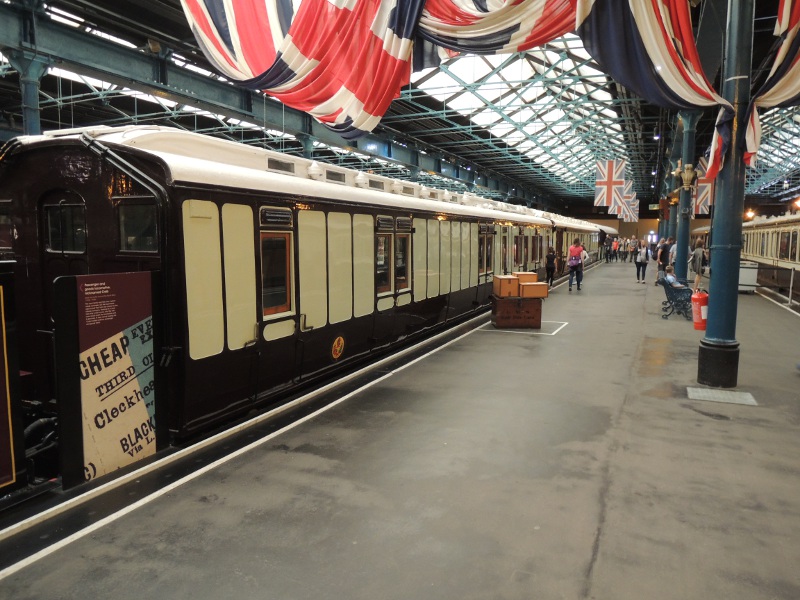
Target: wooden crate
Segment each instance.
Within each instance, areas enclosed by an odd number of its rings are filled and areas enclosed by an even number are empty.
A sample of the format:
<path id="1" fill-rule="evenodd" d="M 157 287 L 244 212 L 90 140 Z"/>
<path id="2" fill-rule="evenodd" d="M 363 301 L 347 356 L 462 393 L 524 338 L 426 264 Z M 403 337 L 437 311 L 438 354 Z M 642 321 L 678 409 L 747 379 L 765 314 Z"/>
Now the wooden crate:
<path id="1" fill-rule="evenodd" d="M 520 297 L 525 298 L 544 298 L 548 297 L 548 284 L 543 282 L 539 283 L 520 283 Z"/>
<path id="2" fill-rule="evenodd" d="M 533 283 L 538 282 L 538 274 L 534 272 L 513 272 L 512 275 L 518 277 L 520 284 L 527 283 Z"/>
<path id="3" fill-rule="evenodd" d="M 491 324 L 497 328 L 526 328 L 541 329 L 542 298 L 502 298 L 492 297 Z"/>
<path id="4" fill-rule="evenodd" d="M 519 297 L 519 279 L 511 275 L 495 275 L 493 279 L 493 295 L 499 298 L 510 297 Z"/>

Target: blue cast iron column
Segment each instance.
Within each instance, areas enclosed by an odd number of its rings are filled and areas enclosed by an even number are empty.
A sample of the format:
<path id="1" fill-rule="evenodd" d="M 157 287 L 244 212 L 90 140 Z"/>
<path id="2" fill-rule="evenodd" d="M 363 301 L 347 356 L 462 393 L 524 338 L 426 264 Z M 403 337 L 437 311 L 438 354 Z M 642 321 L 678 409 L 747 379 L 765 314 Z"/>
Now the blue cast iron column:
<path id="1" fill-rule="evenodd" d="M 690 222 L 692 206 L 692 188 L 682 185 L 680 193 L 680 202 L 678 207 L 677 242 L 675 264 L 675 275 L 680 278 L 686 278 L 688 267 L 688 251 Z M 701 113 L 697 111 L 680 111 L 680 118 L 683 126 L 682 149 L 682 160 L 684 168 L 689 165 L 696 166 L 695 155 L 696 124 Z"/>
<path id="2" fill-rule="evenodd" d="M 679 207 L 677 202 L 671 201 L 669 207 L 668 237 L 675 239 L 677 237 L 677 233 L 678 213 Z"/>
<path id="3" fill-rule="evenodd" d="M 729 0 L 729 13 L 723 76 L 723 97 L 733 105 L 735 114 L 730 148 L 727 153 L 723 170 L 719 174 L 715 202 L 713 241 L 711 247 L 711 278 L 706 336 L 700 342 L 698 366 L 698 383 L 714 387 L 727 388 L 736 387 L 738 378 L 739 344 L 735 338 L 738 297 L 738 283 L 744 201 L 745 167 L 743 159 L 746 111 L 750 98 L 754 11 L 754 0 Z"/>
<path id="4" fill-rule="evenodd" d="M 7 53 L 8 59 L 13 68 L 19 72 L 22 101 L 23 131 L 24 135 L 39 135 L 42 131 L 41 127 L 39 97 L 40 82 L 50 63 L 47 58 L 24 51 L 12 50 Z"/>

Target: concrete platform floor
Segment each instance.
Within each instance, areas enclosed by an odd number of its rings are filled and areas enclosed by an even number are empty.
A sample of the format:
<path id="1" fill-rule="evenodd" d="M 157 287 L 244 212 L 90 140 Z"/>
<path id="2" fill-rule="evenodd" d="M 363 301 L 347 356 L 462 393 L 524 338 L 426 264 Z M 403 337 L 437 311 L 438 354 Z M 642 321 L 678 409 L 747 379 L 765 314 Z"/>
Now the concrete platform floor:
<path id="1" fill-rule="evenodd" d="M 738 392 L 750 392 L 759 406 L 689 400 L 686 387 L 695 387 L 699 333 L 682 317 L 660 318 L 661 287 L 636 284 L 633 264 L 613 263 L 589 271 L 582 292 L 556 288 L 545 303 L 542 332 L 494 330 L 488 324 L 332 408 L 21 568 L 15 567 L 0 573 L 0 597 L 9 599 L 112 598 L 119 600 L 147 598 L 318 600 L 544 600 L 567 599 L 618 600 L 797 600 L 800 596 L 800 426 L 800 317 L 755 295 L 740 295 L 737 337 L 741 344 Z"/>

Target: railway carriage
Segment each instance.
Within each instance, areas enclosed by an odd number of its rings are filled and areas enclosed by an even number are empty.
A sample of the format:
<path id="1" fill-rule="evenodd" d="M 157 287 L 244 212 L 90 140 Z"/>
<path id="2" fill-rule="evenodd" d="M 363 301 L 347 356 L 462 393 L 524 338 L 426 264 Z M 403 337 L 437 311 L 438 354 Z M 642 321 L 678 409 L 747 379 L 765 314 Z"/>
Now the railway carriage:
<path id="1" fill-rule="evenodd" d="M 800 283 L 796 274 L 800 266 L 800 214 L 788 214 L 774 217 L 761 217 L 743 223 L 741 259 L 758 263 L 757 281 L 759 285 L 787 294 L 792 290 L 793 300 L 800 301 Z M 697 238 L 706 239 L 712 230 L 709 226 L 693 229 L 693 235 Z"/>
<path id="2" fill-rule="evenodd" d="M 181 439 L 252 409 L 276 402 L 291 388 L 408 339 L 486 309 L 495 273 L 539 269 L 547 246 L 577 233 L 596 246 L 597 226 L 471 196 L 428 189 L 416 183 L 389 179 L 169 128 L 152 127 L 98 128 L 18 138 L 5 145 L 0 156 L 0 241 L 7 258 L 14 258 L 23 396 L 31 419 L 58 413 L 54 375 L 53 280 L 63 275 L 149 271 L 155 273 L 161 346 L 155 362 L 166 393 L 168 427 L 173 437 Z"/>

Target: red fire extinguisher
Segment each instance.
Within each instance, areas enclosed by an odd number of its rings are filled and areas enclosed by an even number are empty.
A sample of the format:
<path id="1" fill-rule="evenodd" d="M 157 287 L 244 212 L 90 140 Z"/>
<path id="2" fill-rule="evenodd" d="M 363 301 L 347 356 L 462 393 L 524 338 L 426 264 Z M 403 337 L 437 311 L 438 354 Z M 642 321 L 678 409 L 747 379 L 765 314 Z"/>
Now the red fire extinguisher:
<path id="1" fill-rule="evenodd" d="M 695 330 L 706 330 L 708 303 L 708 294 L 704 292 L 696 292 L 691 296 L 693 321 Z"/>

